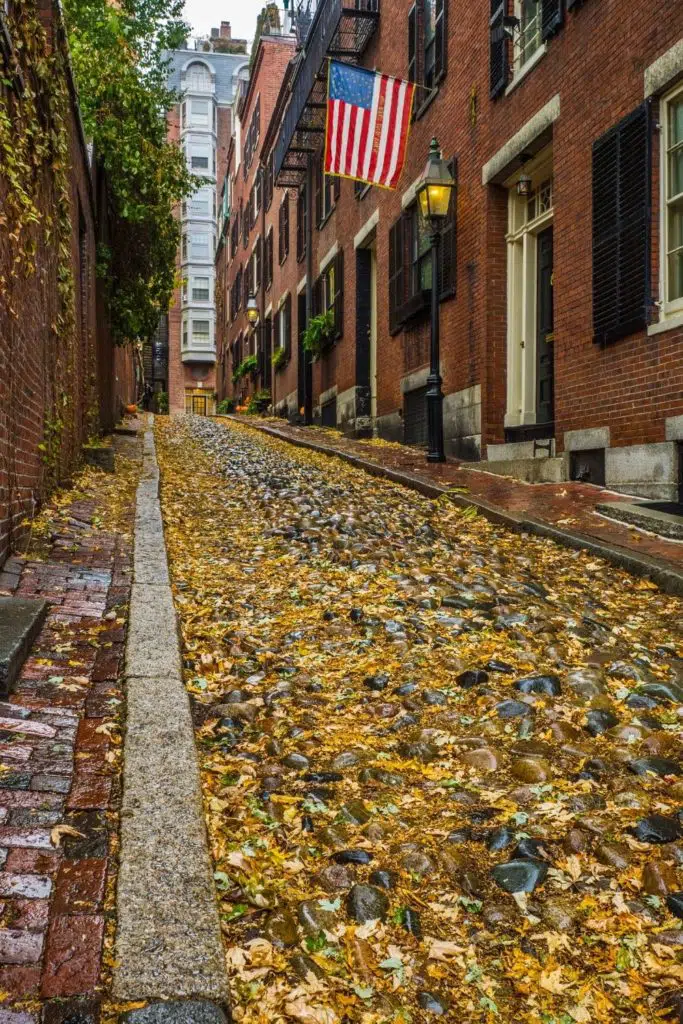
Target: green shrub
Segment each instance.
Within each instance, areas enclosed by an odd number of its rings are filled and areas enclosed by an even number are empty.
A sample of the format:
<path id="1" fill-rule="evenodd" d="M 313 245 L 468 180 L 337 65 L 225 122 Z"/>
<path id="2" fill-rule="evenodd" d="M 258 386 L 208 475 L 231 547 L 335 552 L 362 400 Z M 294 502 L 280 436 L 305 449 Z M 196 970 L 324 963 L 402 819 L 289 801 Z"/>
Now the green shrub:
<path id="1" fill-rule="evenodd" d="M 217 413 L 222 415 L 226 415 L 234 412 L 235 407 L 235 403 L 234 399 L 230 398 L 226 398 L 220 401 L 217 407 Z"/>

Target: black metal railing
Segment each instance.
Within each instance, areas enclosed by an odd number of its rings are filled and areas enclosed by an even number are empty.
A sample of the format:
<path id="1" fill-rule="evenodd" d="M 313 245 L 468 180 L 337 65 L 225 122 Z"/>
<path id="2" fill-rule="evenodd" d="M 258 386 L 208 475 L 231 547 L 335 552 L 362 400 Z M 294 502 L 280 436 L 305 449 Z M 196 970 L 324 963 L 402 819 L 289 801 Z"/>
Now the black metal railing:
<path id="1" fill-rule="evenodd" d="M 293 82 L 289 101 L 274 149 L 274 173 L 278 184 L 284 187 L 301 185 L 305 176 L 306 154 L 320 149 L 324 132 L 327 91 L 327 71 L 325 60 L 328 56 L 350 63 L 358 62 L 375 30 L 379 13 L 379 0 L 355 0 L 355 4 L 342 0 L 320 0 L 307 34 Z"/>

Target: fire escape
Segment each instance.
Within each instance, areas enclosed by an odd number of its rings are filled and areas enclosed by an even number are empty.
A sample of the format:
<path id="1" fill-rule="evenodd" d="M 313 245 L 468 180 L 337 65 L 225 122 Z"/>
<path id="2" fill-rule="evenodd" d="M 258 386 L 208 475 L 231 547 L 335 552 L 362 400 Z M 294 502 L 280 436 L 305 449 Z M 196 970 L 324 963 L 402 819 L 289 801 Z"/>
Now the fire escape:
<path id="1" fill-rule="evenodd" d="M 380 0 L 320 0 L 311 18 L 311 2 L 303 0 L 293 12 L 294 25 L 302 46 L 297 67 L 292 80 L 291 93 L 274 150 L 274 172 L 278 186 L 300 188 L 305 182 L 308 155 L 318 153 L 323 146 L 327 97 L 327 57 L 354 64 L 359 62 L 377 26 Z"/>

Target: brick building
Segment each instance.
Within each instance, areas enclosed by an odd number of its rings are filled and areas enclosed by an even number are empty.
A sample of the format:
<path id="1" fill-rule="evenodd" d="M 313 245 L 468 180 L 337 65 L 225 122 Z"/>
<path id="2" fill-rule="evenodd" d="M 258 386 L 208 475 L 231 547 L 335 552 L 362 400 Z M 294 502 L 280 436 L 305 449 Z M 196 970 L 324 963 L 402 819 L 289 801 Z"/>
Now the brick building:
<path id="1" fill-rule="evenodd" d="M 297 274 L 293 232 L 290 246 L 288 220 L 295 217 L 296 195 L 274 188 L 272 165 L 264 156 L 264 147 L 269 141 L 268 127 L 279 123 L 275 113 L 281 87 L 295 53 L 296 39 L 292 34 L 273 29 L 270 33 L 261 35 L 253 55 L 250 78 L 241 86 L 235 106 L 235 131 L 229 151 L 229 160 L 221 192 L 221 213 L 217 255 L 217 279 L 219 319 L 219 351 L 218 392 L 221 397 L 233 394 L 238 401 L 249 393 L 271 391 L 273 383 L 272 363 L 273 331 L 277 332 L 276 349 L 286 337 L 286 311 L 279 305 L 279 296 L 287 290 L 285 278 Z M 233 385 L 232 374 L 251 357 L 258 361 L 258 371 L 246 374 Z M 246 309 L 250 294 L 257 299 L 259 319 L 256 327 L 249 326 Z"/>
<path id="2" fill-rule="evenodd" d="M 178 259 L 180 285 L 165 323 L 161 325 L 159 334 L 168 338 L 168 387 L 170 412 L 214 413 L 215 409 L 216 319 L 214 258 L 218 217 L 216 183 L 224 179 L 232 128 L 232 105 L 239 83 L 249 71 L 246 55 L 180 48 L 170 54 L 169 86 L 181 97 L 168 114 L 169 137 L 183 147 L 190 170 L 206 182 L 181 207 L 182 236 Z"/>
<path id="3" fill-rule="evenodd" d="M 95 275 L 97 243 L 108 241 L 108 202 L 106 181 L 84 140 L 58 4 L 49 0 L 29 4 L 7 4 L 0 8 L 0 106 L 4 151 L 21 153 L 22 138 L 31 138 L 33 109 L 41 109 L 41 132 L 50 142 L 43 150 L 32 152 L 32 176 L 23 168 L 21 210 L 35 202 L 36 217 L 27 223 L 17 211 L 12 174 L 0 162 L 0 565 L 52 487 L 66 480 L 81 460 L 81 446 L 89 437 L 118 420 L 123 406 L 137 398 L 133 349 L 114 347 L 109 336 L 105 295 Z M 65 126 L 53 122 L 46 89 L 65 91 Z M 65 159 L 55 153 L 62 130 L 66 133 Z M 60 237 L 59 224 L 71 224 L 69 242 Z M 30 46 L 21 34 L 30 31 Z M 31 253 L 28 263 L 21 254 Z"/>
<path id="4" fill-rule="evenodd" d="M 257 299 L 285 309 L 290 356 L 273 375 L 274 408 L 292 418 L 302 414 L 346 430 L 422 444 L 426 436 L 425 387 L 428 369 L 430 272 L 427 231 L 418 214 L 414 191 L 435 134 L 457 180 L 457 197 L 444 235 L 439 279 L 445 434 L 449 451 L 487 468 L 531 480 L 588 479 L 628 492 L 671 501 L 679 495 L 683 409 L 683 4 L 662 0 L 636 0 L 625 8 L 614 0 L 499 0 L 457 7 L 449 0 L 418 0 L 407 10 L 395 0 L 365 0 L 351 12 L 338 0 L 321 0 L 301 51 L 286 76 L 260 159 L 265 172 L 273 159 L 275 183 L 289 192 L 289 219 L 274 223 L 276 253 L 281 222 L 294 238 L 304 237 L 306 177 L 313 189 L 310 266 L 312 312 L 330 308 L 335 314 L 335 340 L 309 369 L 302 356 L 300 333 L 306 320 L 304 273 L 290 275 Z M 324 137 L 325 57 L 337 55 L 418 83 L 406 169 L 396 192 L 322 179 L 320 157 Z M 312 383 L 310 409 L 306 409 L 306 374 Z M 226 334 L 228 347 L 236 341 L 236 323 Z"/>

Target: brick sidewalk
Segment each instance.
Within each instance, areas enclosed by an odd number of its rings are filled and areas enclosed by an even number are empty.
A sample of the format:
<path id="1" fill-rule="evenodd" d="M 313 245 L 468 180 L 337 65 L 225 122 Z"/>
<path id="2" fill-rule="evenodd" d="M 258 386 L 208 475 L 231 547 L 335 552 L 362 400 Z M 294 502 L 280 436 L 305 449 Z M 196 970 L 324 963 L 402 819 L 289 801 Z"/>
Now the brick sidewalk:
<path id="1" fill-rule="evenodd" d="M 277 430 L 287 437 L 361 459 L 372 464 L 401 472 L 428 483 L 434 483 L 440 486 L 466 488 L 468 495 L 508 512 L 586 536 L 602 544 L 615 545 L 640 556 L 646 555 L 680 570 L 683 566 L 683 544 L 661 538 L 606 518 L 596 512 L 595 504 L 628 501 L 628 497 L 588 484 L 574 482 L 530 485 L 517 480 L 467 468 L 468 464 L 451 458 L 444 464 L 427 464 L 422 450 L 393 443 L 351 439 L 333 430 L 315 427 L 296 427 L 278 419 L 263 420 L 244 416 L 235 418 L 253 427 L 263 425 Z"/>
<path id="2" fill-rule="evenodd" d="M 98 527 L 104 506 L 97 494 L 92 500 L 79 497 L 62 509 L 46 558 L 10 558 L 0 576 L 0 592 L 46 599 L 50 604 L 49 615 L 8 701 L 0 704 L 0 1013 L 0 1024 L 95 1024 L 98 1018 L 104 935 L 109 917 L 107 891 L 113 884 L 120 763 L 117 732 L 123 696 L 120 684 L 132 563 L 132 536 Z M 127 457 L 139 455 L 136 438 L 116 438 L 115 445 Z M 103 487 L 117 486 L 111 477 L 102 477 Z M 122 514 L 133 519 L 134 503 Z"/>

